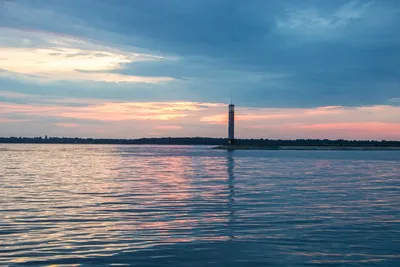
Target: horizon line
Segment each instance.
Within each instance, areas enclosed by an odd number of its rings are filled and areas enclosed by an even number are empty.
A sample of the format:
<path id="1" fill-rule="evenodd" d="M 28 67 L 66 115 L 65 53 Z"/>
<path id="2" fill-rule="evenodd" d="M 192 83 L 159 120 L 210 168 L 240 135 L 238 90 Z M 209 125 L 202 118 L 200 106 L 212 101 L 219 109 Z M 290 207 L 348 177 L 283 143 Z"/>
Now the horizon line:
<path id="1" fill-rule="evenodd" d="M 196 136 L 188 137 L 190 136 L 172 137 L 165 136 L 159 137 L 150 137 L 128 138 L 101 137 L 81 137 L 73 136 L 75 137 L 59 136 L 49 136 L 45 135 L 44 137 L 42 136 L 0 136 L 0 139 L 40 139 L 44 140 L 52 138 L 59 139 L 82 139 L 105 140 L 109 139 L 114 140 L 129 140 L 152 139 L 183 139 L 181 138 L 188 139 L 222 139 L 229 140 L 225 137 L 212 137 Z M 317 138 L 307 138 L 285 139 L 274 139 L 266 138 L 260 137 L 262 138 L 235 138 L 235 140 L 255 140 L 286 141 L 308 140 L 331 141 L 358 141 L 381 142 L 400 142 L 400 140 L 371 139 L 346 139 L 338 138 L 340 139 Z"/>

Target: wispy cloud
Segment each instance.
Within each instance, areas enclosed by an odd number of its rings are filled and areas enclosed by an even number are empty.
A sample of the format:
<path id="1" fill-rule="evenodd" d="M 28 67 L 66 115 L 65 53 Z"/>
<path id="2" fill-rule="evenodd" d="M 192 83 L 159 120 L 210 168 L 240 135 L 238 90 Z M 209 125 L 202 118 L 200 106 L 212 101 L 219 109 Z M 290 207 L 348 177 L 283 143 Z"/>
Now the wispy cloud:
<path id="1" fill-rule="evenodd" d="M 85 106 L 71 106 L 61 105 L 43 97 L 48 102 L 33 104 L 21 104 L 0 102 L 0 116 L 5 124 L 7 121 L 28 120 L 19 126 L 30 125 L 29 121 L 36 123 L 32 127 L 39 131 L 45 123 L 51 121 L 56 127 L 61 128 L 71 135 L 81 135 L 130 137 L 157 136 L 211 136 L 224 137 L 226 133 L 227 111 L 226 105 L 221 103 L 181 102 L 109 102 L 99 99 L 89 99 Z M 355 107 L 330 106 L 314 108 L 255 108 L 237 107 L 236 112 L 238 137 L 291 138 L 340 138 L 397 139 L 400 135 L 400 121 L 397 115 L 400 111 L 400 107 L 385 105 L 377 106 Z M 0 136 L 13 128 L 3 128 Z M 100 128 L 102 132 L 95 132 Z"/>
<path id="2" fill-rule="evenodd" d="M 352 21 L 350 20 L 358 19 L 362 18 L 365 13 L 374 3 L 374 1 L 365 1 L 355 0 L 347 3 L 341 6 L 337 12 L 333 15 L 343 24 L 349 23 Z"/>
<path id="3" fill-rule="evenodd" d="M 44 134 L 88 136 L 132 137 L 170 135 L 205 136 L 226 136 L 226 106 L 209 102 L 228 102 L 231 91 L 237 106 L 237 134 L 241 137 L 297 138 L 314 136 L 335 137 L 340 133 L 339 124 L 355 125 L 360 122 L 370 128 L 379 123 L 398 124 L 398 86 L 400 77 L 395 55 L 399 53 L 399 3 L 395 1 L 350 0 L 332 1 L 165 1 L 161 9 L 149 1 L 125 1 L 123 6 L 113 1 L 86 0 L 82 1 L 3 1 L 0 33 L 0 116 L 8 127 L 0 127 L 0 134 Z M 387 138 L 385 130 L 378 132 L 367 131 L 371 137 Z M 80 127 L 63 127 L 57 123 L 74 123 Z M 335 130 L 323 129 L 323 124 L 336 125 Z M 356 133 L 349 130 L 349 136 L 357 138 Z M 25 95 L 11 92 L 30 93 Z"/>
<path id="4" fill-rule="evenodd" d="M 61 127 L 68 128 L 74 128 L 79 127 L 79 124 L 71 123 L 56 123 L 56 125 Z"/>
<path id="5" fill-rule="evenodd" d="M 4 99 L 4 102 L 12 103 L 22 101 L 26 103 L 35 104 L 49 104 L 61 106 L 84 106 L 96 104 L 104 103 L 104 100 L 100 99 L 93 99 L 71 98 L 59 96 L 51 96 L 45 95 L 47 96 L 40 95 L 26 94 L 8 91 L 0 91 L 0 97 Z"/>
<path id="6" fill-rule="evenodd" d="M 182 128 L 181 126 L 171 125 L 160 125 L 162 126 L 157 126 L 156 129 L 165 130 L 181 130 Z"/>
<path id="7" fill-rule="evenodd" d="M 143 120 L 166 121 L 191 116 L 198 116 L 198 112 L 211 108 L 220 107 L 222 104 L 206 103 L 184 102 L 108 102 L 96 103 L 96 100 L 88 100 L 87 106 L 72 107 L 60 105 L 56 102 L 51 105 L 51 99 L 47 99 L 45 104 L 21 104 L 0 102 L 1 107 L 0 114 L 23 114 L 31 116 L 54 116 L 66 118 L 72 118 L 86 120 L 104 121 L 109 122 L 116 121 Z"/>
<path id="8" fill-rule="evenodd" d="M 277 28 L 282 32 L 287 33 L 317 37 L 317 36 L 326 38 L 331 37 L 335 34 L 337 30 L 344 28 L 356 20 L 362 19 L 364 14 L 373 3 L 369 1 L 361 2 L 356 0 L 347 3 L 334 10 L 319 9 L 316 7 L 296 7 L 288 8 L 285 15 L 277 18 L 276 21 Z"/>
<path id="9" fill-rule="evenodd" d="M 292 125 L 292 130 L 300 131 L 305 130 L 312 136 L 320 137 L 329 133 L 329 135 L 334 135 L 338 138 L 347 139 L 379 139 L 380 135 L 382 140 L 386 138 L 391 139 L 398 139 L 400 132 L 400 123 L 369 122 L 354 122 L 350 123 L 328 123 L 312 124 L 296 125 Z M 287 126 L 290 128 L 290 125 Z"/>
<path id="10" fill-rule="evenodd" d="M 392 98 L 388 100 L 389 104 L 396 105 L 400 105 L 400 98 Z"/>
<path id="11" fill-rule="evenodd" d="M 156 83 L 172 81 L 175 78 L 167 77 L 155 77 L 145 76 L 123 75 L 115 72 L 125 64 L 145 61 L 166 60 L 161 56 L 137 53 L 119 50 L 114 48 L 96 44 L 90 41 L 41 32 L 35 34 L 35 39 L 30 39 L 31 33 L 26 31 L 2 28 L 4 35 L 10 34 L 7 39 L 9 46 L 0 46 L 0 69 L 2 69 L 1 75 L 6 76 L 24 75 L 22 77 L 44 81 L 67 80 L 82 80 L 102 82 L 150 83 Z"/>
<path id="12" fill-rule="evenodd" d="M 23 122 L 30 121 L 28 120 L 21 119 L 17 119 L 1 118 L 0 116 L 0 123 L 8 123 L 13 122 L 11 123 Z"/>

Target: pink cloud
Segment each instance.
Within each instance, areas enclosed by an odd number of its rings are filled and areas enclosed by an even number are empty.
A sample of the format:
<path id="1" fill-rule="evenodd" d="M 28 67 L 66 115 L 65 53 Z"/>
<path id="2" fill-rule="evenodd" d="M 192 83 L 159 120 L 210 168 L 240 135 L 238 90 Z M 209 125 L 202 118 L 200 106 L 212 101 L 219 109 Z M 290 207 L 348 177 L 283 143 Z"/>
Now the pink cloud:
<path id="1" fill-rule="evenodd" d="M 329 136 L 339 138 L 350 138 L 354 139 L 358 138 L 365 139 L 383 139 L 387 138 L 394 139 L 400 139 L 400 123 L 371 122 L 355 122 L 351 123 L 327 123 L 321 124 L 299 125 L 294 125 L 287 127 L 292 130 L 299 129 L 306 130 L 320 136 Z"/>
<path id="2" fill-rule="evenodd" d="M 307 115 L 329 115 L 334 114 L 334 115 L 343 113 L 344 112 L 344 108 L 340 106 L 327 106 L 323 107 L 319 107 L 315 109 L 311 109 L 305 112 L 304 114 Z"/>
<path id="3" fill-rule="evenodd" d="M 158 126 L 155 128 L 162 130 L 179 130 L 183 128 L 181 126 L 171 125 L 161 125 L 163 126 Z"/>
<path id="4" fill-rule="evenodd" d="M 200 121 L 203 122 L 213 124 L 226 124 L 228 120 L 228 115 L 224 114 L 215 114 L 217 115 L 213 115 L 202 117 L 201 116 Z"/>
<path id="5" fill-rule="evenodd" d="M 25 122 L 30 120 L 16 119 L 0 118 L 0 123 L 16 122 Z"/>
<path id="6" fill-rule="evenodd" d="M 80 126 L 79 124 L 71 123 L 56 123 L 57 126 L 68 128 L 75 128 Z"/>
<path id="7" fill-rule="evenodd" d="M 299 116 L 295 114 L 257 114 L 253 115 L 249 114 L 251 115 L 240 115 L 236 116 L 237 120 L 241 120 L 245 121 L 246 120 L 250 121 L 255 120 L 274 120 L 278 119 L 294 117 Z"/>
<path id="8" fill-rule="evenodd" d="M 32 122 L 19 123 L 19 128 L 3 127 L 0 131 L 0 135 L 18 134 L 22 132 L 21 128 L 27 127 L 26 131 L 49 133 L 41 127 L 48 124 L 48 117 L 58 118 L 60 122 L 57 126 L 64 128 L 64 132 L 79 136 L 83 134 L 90 135 L 127 138 L 149 136 L 209 136 L 222 137 L 226 136 L 227 110 L 227 105 L 219 103 L 175 102 L 112 102 L 99 99 L 88 99 L 85 106 L 74 106 L 70 107 L 43 97 L 41 104 L 13 104 L 0 102 L 0 117 L 6 118 L 16 114 L 23 116 Z M 373 139 L 400 139 L 399 127 L 400 123 L 400 107 L 392 106 L 351 107 L 330 106 L 315 108 L 256 108 L 236 107 L 236 132 L 238 138 L 252 137 L 257 138 L 329 138 L 334 139 L 341 138 L 358 139 L 362 138 Z M 72 118 L 77 119 L 78 123 L 62 123 L 64 118 Z M 78 124 L 79 120 L 92 120 L 93 124 Z M 99 128 L 103 131 L 95 131 Z M 14 95 L 18 97 L 24 96 Z"/>
<path id="9" fill-rule="evenodd" d="M 301 125 L 295 127 L 297 128 L 310 129 L 329 130 L 333 130 L 331 129 L 338 130 L 372 130 L 376 131 L 387 130 L 400 133 L 400 124 L 391 123 L 373 122 L 363 122 L 359 123 L 356 122 L 352 123 L 331 123 L 321 124 Z"/>

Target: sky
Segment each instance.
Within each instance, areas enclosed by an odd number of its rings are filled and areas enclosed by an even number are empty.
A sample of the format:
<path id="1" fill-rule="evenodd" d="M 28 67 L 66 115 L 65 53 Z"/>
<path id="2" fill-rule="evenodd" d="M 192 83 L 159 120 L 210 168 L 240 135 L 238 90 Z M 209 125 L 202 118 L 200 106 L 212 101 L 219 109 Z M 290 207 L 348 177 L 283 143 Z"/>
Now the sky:
<path id="1" fill-rule="evenodd" d="M 226 137 L 227 106 L 231 95 L 236 108 L 236 138 L 298 139 L 304 138 L 400 140 L 400 0 L 301 0 L 129 0 L 0 0 L 0 136 L 47 136 L 123 138 L 181 136 Z"/>

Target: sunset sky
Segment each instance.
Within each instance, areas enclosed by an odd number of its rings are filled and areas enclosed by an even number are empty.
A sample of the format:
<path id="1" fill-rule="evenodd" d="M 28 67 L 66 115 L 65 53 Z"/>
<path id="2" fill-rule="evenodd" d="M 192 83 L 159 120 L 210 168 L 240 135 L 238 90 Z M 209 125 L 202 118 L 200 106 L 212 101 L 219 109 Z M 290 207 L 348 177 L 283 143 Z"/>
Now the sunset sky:
<path id="1" fill-rule="evenodd" d="M 236 133 L 238 138 L 288 138 L 373 139 L 400 140 L 400 0 L 357 1 L 331 0 L 131 0 L 0 0 L 0 136 L 45 136 L 136 138 L 140 137 L 185 136 L 223 137 L 227 135 L 227 106 L 232 92 L 237 114 Z"/>

